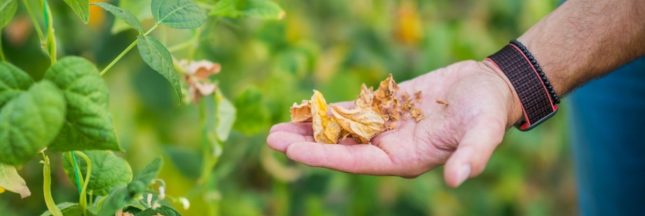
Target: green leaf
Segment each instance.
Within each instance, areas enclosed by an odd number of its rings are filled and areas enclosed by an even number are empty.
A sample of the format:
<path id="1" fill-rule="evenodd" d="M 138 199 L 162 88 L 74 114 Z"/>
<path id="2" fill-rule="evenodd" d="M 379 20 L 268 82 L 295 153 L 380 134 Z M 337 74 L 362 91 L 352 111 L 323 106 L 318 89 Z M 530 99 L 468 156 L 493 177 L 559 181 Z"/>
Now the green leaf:
<path id="1" fill-rule="evenodd" d="M 204 24 L 206 21 L 207 16 L 204 10 L 190 0 L 152 0 L 151 5 L 151 11 L 153 16 L 158 22 L 173 28 L 184 29 L 189 29 L 196 28 Z"/>
<path id="2" fill-rule="evenodd" d="M 130 193 L 127 187 L 118 187 L 110 192 L 110 194 L 106 197 L 104 202 L 103 202 L 102 206 L 98 212 L 97 216 L 114 216 L 117 211 L 122 208 L 128 205 L 128 203 L 132 201 L 132 198 L 137 194 L 130 194 Z"/>
<path id="3" fill-rule="evenodd" d="M 152 15 L 150 11 L 151 0 L 119 0 L 118 6 L 124 10 L 131 12 L 138 20 L 146 20 L 152 18 Z M 129 24 L 125 23 L 126 22 L 120 19 L 116 19 L 112 27 L 111 32 L 115 34 L 122 31 L 130 28 Z"/>
<path id="4" fill-rule="evenodd" d="M 139 213 L 135 214 L 135 216 L 178 216 L 182 215 L 172 208 L 167 206 L 161 206 L 161 207 L 154 209 L 149 208 Z"/>
<path id="5" fill-rule="evenodd" d="M 182 98 L 180 76 L 175 70 L 172 57 L 170 53 L 166 47 L 157 40 L 151 37 L 143 36 L 138 36 L 138 49 L 141 56 L 144 61 L 154 70 L 161 74 L 171 85 L 181 100 Z"/>
<path id="6" fill-rule="evenodd" d="M 19 175 L 15 167 L 3 164 L 0 164 L 0 187 L 12 192 L 20 194 L 21 198 L 29 197 L 32 194 L 26 184 L 25 180 Z"/>
<path id="7" fill-rule="evenodd" d="M 64 1 L 72 10 L 85 24 L 87 24 L 89 20 L 89 0 L 64 0 Z"/>
<path id="8" fill-rule="evenodd" d="M 92 212 L 86 212 L 84 215 L 82 209 L 80 205 L 77 203 L 64 202 L 56 205 L 60 209 L 64 216 L 93 216 L 95 215 L 90 213 Z M 45 212 L 40 215 L 42 216 L 52 216 L 52 215 L 49 211 L 45 211 Z"/>
<path id="9" fill-rule="evenodd" d="M 26 91 L 14 98 L 5 105 L 0 112 L 0 162 L 5 164 L 16 165 L 22 164 L 30 159 L 49 144 L 56 136 L 60 130 L 64 121 L 66 105 L 64 97 L 61 91 L 51 82 L 45 80 L 33 85 Z"/>
<path id="10" fill-rule="evenodd" d="M 92 172 L 90 176 L 90 180 L 88 184 L 87 191 L 96 195 L 101 195 L 99 196 L 107 195 L 114 187 L 125 186 L 132 180 L 133 176 L 131 168 L 127 161 L 110 151 L 85 151 L 84 153 L 91 159 L 92 165 Z M 66 157 L 63 164 L 66 172 L 70 179 L 74 179 L 73 161 L 70 157 Z M 85 177 L 87 172 L 85 163 L 79 163 L 79 167 L 81 171 L 81 178 Z"/>
<path id="11" fill-rule="evenodd" d="M 8 25 L 14 16 L 17 10 L 18 5 L 16 0 L 0 0 L 0 29 L 1 29 Z"/>
<path id="12" fill-rule="evenodd" d="M 238 18 L 241 17 L 248 17 L 264 19 L 282 19 L 285 14 L 284 10 L 276 3 L 272 1 L 268 0 L 244 0 L 240 1 L 236 0 L 221 0 L 216 3 L 210 13 L 210 15 L 224 17 Z"/>
<path id="13" fill-rule="evenodd" d="M 118 187 L 111 191 L 105 200 L 106 200 L 99 211 L 97 215 L 100 216 L 110 216 L 115 215 L 115 212 L 125 207 L 134 200 L 132 199 L 141 193 L 145 192 L 149 184 L 156 178 L 159 171 L 161 167 L 161 159 L 157 158 L 143 168 L 126 187 Z"/>
<path id="14" fill-rule="evenodd" d="M 141 24 L 137 18 L 131 13 L 125 10 L 108 3 L 100 2 L 96 3 L 94 3 L 94 5 L 98 6 L 109 12 L 115 16 L 117 18 L 122 20 L 140 33 L 144 32 L 143 31 L 143 28 Z"/>
<path id="15" fill-rule="evenodd" d="M 6 103 L 21 93 L 26 90 L 33 84 L 33 80 L 28 74 L 16 67 L 10 64 L 6 63 L 0 63 L 0 108 Z"/>
<path id="16" fill-rule="evenodd" d="M 160 158 L 156 158 L 140 171 L 134 178 L 132 182 L 133 183 L 138 182 L 143 183 L 143 185 L 147 187 L 157 176 L 159 171 L 160 171 L 162 162 Z"/>
<path id="17" fill-rule="evenodd" d="M 235 99 L 234 103 L 238 110 L 237 111 L 239 119 L 235 122 L 234 127 L 236 130 L 246 135 L 255 135 L 259 133 L 264 132 L 270 127 L 270 111 L 263 100 L 263 96 L 261 91 L 254 87 L 245 90 L 245 91 Z"/>
<path id="18" fill-rule="evenodd" d="M 205 101 L 207 109 L 207 127 L 209 131 L 215 133 L 220 141 L 226 141 L 235 122 L 236 114 L 236 110 L 234 105 L 227 99 L 222 95 L 220 91 L 216 91 L 211 98 L 207 98 Z"/>
<path id="19" fill-rule="evenodd" d="M 61 132 L 48 149 L 56 151 L 87 150 L 120 150 L 113 127 L 111 116 L 108 110 L 108 100 L 109 98 L 107 86 L 94 65 L 85 59 L 77 57 L 67 57 L 60 60 L 46 72 L 45 78 L 54 82 L 58 87 L 62 89 L 67 103 L 67 114 L 65 123 Z"/>

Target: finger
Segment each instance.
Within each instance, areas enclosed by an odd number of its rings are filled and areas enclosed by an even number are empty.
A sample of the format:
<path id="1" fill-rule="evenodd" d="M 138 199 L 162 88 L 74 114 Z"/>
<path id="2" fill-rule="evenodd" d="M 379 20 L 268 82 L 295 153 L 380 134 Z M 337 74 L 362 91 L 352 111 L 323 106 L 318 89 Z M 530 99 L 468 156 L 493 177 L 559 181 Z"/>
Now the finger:
<path id="1" fill-rule="evenodd" d="M 482 120 L 479 121 L 465 133 L 456 150 L 450 157 L 446 163 L 444 169 L 444 178 L 448 185 L 452 187 L 456 187 L 463 183 L 467 178 L 479 175 L 484 169 L 492 153 L 498 144 L 502 141 L 505 130 L 502 122 L 489 119 L 488 121 Z"/>
<path id="2" fill-rule="evenodd" d="M 312 136 L 305 136 L 300 134 L 282 131 L 279 131 L 275 132 L 271 132 L 267 138 L 267 143 L 269 147 L 277 151 L 284 152 L 289 145 L 293 143 L 300 142 L 309 142 L 313 141 L 313 140 Z"/>
<path id="3" fill-rule="evenodd" d="M 312 135 L 313 131 L 312 126 L 310 122 L 295 123 L 291 122 L 286 122 L 288 123 L 280 123 L 275 125 L 270 129 L 270 133 L 279 132 L 277 131 L 289 132 L 304 135 Z"/>
<path id="4" fill-rule="evenodd" d="M 381 149 L 373 145 L 364 144 L 362 145 L 343 145 L 325 144 L 306 142 L 300 142 L 289 145 L 286 151 L 287 156 L 291 159 L 305 164 L 310 166 L 327 168 L 347 172 L 360 174 L 383 175 L 395 175 L 394 170 L 394 165 L 389 156 Z"/>
<path id="5" fill-rule="evenodd" d="M 345 138 L 341 140 L 340 139 L 339 144 L 346 145 L 355 145 L 359 143 L 355 142 L 357 141 L 351 138 Z"/>

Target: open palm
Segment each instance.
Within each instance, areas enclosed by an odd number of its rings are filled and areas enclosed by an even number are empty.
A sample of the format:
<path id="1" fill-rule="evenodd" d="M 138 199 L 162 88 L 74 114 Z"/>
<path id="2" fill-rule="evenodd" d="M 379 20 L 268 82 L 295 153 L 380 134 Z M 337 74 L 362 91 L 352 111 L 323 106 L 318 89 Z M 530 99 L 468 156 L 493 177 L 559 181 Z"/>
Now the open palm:
<path id="1" fill-rule="evenodd" d="M 502 76 L 481 62 L 464 61 L 402 83 L 400 87 L 402 91 L 411 93 L 419 90 L 423 92 L 419 106 L 423 111 L 426 117 L 419 122 L 408 120 L 398 122 L 398 128 L 383 133 L 372 139 L 370 144 L 355 144 L 347 140 L 338 145 L 317 143 L 313 142 L 311 123 L 283 123 L 275 125 L 271 130 L 267 140 L 270 147 L 286 154 L 289 158 L 311 166 L 323 167 L 351 173 L 377 175 L 393 175 L 407 177 L 415 177 L 445 163 L 445 179 L 448 184 L 456 187 L 469 177 L 475 176 L 482 172 L 492 152 L 501 141 L 506 130 L 519 116 L 515 104 L 513 93 Z"/>

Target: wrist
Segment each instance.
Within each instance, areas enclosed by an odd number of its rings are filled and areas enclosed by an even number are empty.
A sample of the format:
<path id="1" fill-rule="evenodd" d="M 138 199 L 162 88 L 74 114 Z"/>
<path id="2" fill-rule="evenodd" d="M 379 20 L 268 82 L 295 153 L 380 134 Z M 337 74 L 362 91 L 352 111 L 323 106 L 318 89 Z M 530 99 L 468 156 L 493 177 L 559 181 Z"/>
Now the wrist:
<path id="1" fill-rule="evenodd" d="M 522 110 L 523 118 L 517 125 L 518 130 L 526 131 L 531 129 L 544 122 L 557 113 L 559 100 L 559 97 L 537 61 L 528 48 L 520 42 L 512 40 L 509 44 L 487 58 L 487 61 L 501 72 L 512 87 Z"/>
<path id="2" fill-rule="evenodd" d="M 481 62 L 484 66 L 485 71 L 489 72 L 503 81 L 506 85 L 505 86 L 508 93 L 504 95 L 506 103 L 508 114 L 507 119 L 507 123 L 506 127 L 509 128 L 516 124 L 518 122 L 523 119 L 523 112 L 521 102 L 517 94 L 510 81 L 497 65 L 493 62 L 488 59 Z"/>

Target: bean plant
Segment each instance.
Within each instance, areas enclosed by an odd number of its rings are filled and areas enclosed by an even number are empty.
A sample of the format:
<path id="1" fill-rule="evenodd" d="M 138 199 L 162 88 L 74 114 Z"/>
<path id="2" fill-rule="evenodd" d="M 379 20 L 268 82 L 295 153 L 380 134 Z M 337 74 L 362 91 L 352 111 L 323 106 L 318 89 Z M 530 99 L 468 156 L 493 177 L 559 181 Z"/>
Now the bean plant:
<path id="1" fill-rule="evenodd" d="M 109 90 L 103 78 L 130 51 L 137 48 L 141 58 L 148 66 L 165 78 L 176 94 L 180 104 L 198 107 L 205 143 L 202 149 L 203 160 L 198 184 L 204 184 L 222 152 L 221 144 L 226 141 L 235 118 L 236 108 L 217 90 L 198 93 L 197 98 L 188 90 L 196 84 L 189 81 L 190 71 L 180 66 L 178 57 L 185 61 L 191 62 L 205 23 L 217 21 L 224 18 L 254 17 L 264 19 L 278 19 L 285 14 L 280 7 L 271 1 L 259 0 L 221 0 L 217 1 L 169 0 L 122 0 L 117 3 L 108 1 L 92 3 L 88 0 L 63 0 L 85 24 L 90 20 L 90 7 L 99 7 L 113 15 L 116 20 L 113 30 L 132 30 L 138 33 L 137 38 L 101 70 L 93 61 L 79 56 L 59 56 L 55 29 L 65 26 L 54 26 L 55 15 L 50 7 L 51 0 L 0 0 L 0 30 L 9 24 L 21 4 L 31 19 L 43 52 L 49 56 L 50 66 L 41 80 L 35 80 L 26 72 L 8 62 L 0 44 L 0 189 L 18 193 L 23 198 L 32 195 L 18 171 L 18 167 L 38 157 L 42 165 L 44 199 L 48 210 L 41 215 L 92 215 L 104 216 L 111 215 L 178 215 L 177 207 L 188 208 L 188 199 L 165 195 L 165 182 L 156 177 L 163 164 L 160 158 L 154 160 L 134 175 L 128 162 L 117 154 L 123 151 L 108 108 Z M 52 164 L 49 158 L 54 155 L 63 159 L 62 165 L 70 181 L 74 183 L 79 194 L 77 202 L 56 203 L 51 194 L 51 180 Z M 190 31 L 193 38 L 170 49 L 156 37 L 164 35 L 157 32 L 160 26 Z M 154 22 L 145 26 L 139 11 L 127 10 L 146 3 Z M 173 56 L 171 50 L 190 48 L 187 56 Z"/>

